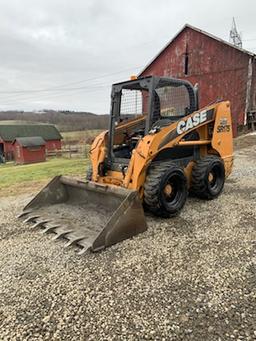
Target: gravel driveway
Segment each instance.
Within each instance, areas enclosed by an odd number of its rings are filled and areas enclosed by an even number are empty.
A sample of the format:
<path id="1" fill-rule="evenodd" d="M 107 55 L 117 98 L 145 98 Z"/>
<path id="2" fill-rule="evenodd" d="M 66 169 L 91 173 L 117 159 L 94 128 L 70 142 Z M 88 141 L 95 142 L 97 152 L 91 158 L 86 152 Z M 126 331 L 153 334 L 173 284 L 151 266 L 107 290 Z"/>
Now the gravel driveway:
<path id="1" fill-rule="evenodd" d="M 30 196 L 0 198 L 0 340 L 187 340 L 256 340 L 256 165 L 256 147 L 252 146 L 236 152 L 235 168 L 231 177 L 227 180 L 223 194 L 216 200 L 205 202 L 190 197 L 180 217 L 164 220 L 148 217 L 149 228 L 147 232 L 97 254 L 90 253 L 78 257 L 73 248 L 63 249 L 63 241 L 51 242 L 51 235 L 43 236 L 14 218 Z"/>

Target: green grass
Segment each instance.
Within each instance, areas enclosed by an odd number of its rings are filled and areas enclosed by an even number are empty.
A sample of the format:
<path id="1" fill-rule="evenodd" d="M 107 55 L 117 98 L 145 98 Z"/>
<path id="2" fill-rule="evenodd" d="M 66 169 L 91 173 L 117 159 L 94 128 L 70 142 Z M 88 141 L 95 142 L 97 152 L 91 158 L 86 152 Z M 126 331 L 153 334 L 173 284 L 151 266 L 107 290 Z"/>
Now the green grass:
<path id="1" fill-rule="evenodd" d="M 95 137 L 103 130 L 85 130 L 81 131 L 75 131 L 65 132 L 61 132 L 61 134 L 63 137 L 64 142 L 67 142 L 71 140 L 71 141 L 76 140 L 81 140 L 86 139 L 91 137 Z"/>
<path id="2" fill-rule="evenodd" d="M 88 159 L 82 158 L 73 158 L 69 159 L 63 158 L 54 158 L 41 163 L 17 166 L 14 163 L 0 164 L 0 192 L 2 188 L 1 196 L 7 194 L 10 192 L 9 188 L 15 193 L 25 186 L 26 188 L 33 187 L 35 183 L 39 184 L 44 181 L 47 181 L 58 175 L 80 176 L 85 177 L 87 166 L 89 162 Z M 80 131 L 65 132 L 61 133 L 64 139 L 64 142 L 75 141 L 81 142 L 84 145 L 87 138 L 97 136 L 102 130 L 84 130 Z"/>
<path id="3" fill-rule="evenodd" d="M 79 175 L 81 176 L 85 175 L 88 163 L 88 160 L 84 159 L 73 159 L 55 158 L 45 162 L 33 164 L 25 165 L 14 165 L 14 163 L 9 163 L 0 166 L 0 189 L 5 188 L 9 186 L 17 185 L 24 182 L 38 181 L 50 179 L 57 175 L 71 175 L 75 176 Z"/>

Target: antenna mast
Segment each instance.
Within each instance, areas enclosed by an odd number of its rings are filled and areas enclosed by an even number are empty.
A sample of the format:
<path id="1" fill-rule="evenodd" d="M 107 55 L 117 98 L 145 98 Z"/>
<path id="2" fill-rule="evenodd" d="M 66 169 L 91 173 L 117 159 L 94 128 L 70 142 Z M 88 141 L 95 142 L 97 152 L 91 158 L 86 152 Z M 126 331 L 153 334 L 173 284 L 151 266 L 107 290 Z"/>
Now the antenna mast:
<path id="1" fill-rule="evenodd" d="M 230 31 L 229 42 L 236 46 L 240 48 L 242 48 L 242 42 L 241 35 L 238 33 L 236 25 L 235 19 L 233 16 L 232 27 Z"/>

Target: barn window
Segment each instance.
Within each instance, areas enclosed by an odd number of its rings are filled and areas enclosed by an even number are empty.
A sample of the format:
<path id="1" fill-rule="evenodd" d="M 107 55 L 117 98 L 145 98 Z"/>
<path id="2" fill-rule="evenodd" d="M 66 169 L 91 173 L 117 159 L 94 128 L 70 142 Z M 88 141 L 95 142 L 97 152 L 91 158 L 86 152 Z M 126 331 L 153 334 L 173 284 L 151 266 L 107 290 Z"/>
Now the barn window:
<path id="1" fill-rule="evenodd" d="M 189 55 L 187 49 L 184 56 L 184 74 L 187 75 L 188 75 L 189 71 Z"/>

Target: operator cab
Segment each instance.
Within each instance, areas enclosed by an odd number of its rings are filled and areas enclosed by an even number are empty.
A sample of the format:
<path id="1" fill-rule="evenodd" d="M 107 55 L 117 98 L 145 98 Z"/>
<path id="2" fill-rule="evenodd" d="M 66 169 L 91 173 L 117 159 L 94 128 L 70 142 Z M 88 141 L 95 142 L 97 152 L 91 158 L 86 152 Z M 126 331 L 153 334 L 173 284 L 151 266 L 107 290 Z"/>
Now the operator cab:
<path id="1" fill-rule="evenodd" d="M 136 146 L 137 142 L 146 135 L 151 132 L 158 131 L 162 128 L 197 110 L 197 95 L 195 90 L 189 82 L 177 79 L 151 76 L 125 82 L 115 84 L 112 86 L 111 101 L 111 115 L 109 131 L 108 154 L 108 163 L 111 167 L 116 164 L 128 164 L 132 151 Z"/>

